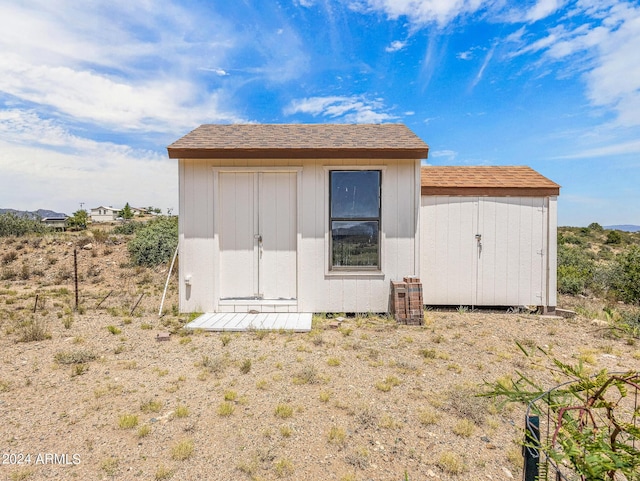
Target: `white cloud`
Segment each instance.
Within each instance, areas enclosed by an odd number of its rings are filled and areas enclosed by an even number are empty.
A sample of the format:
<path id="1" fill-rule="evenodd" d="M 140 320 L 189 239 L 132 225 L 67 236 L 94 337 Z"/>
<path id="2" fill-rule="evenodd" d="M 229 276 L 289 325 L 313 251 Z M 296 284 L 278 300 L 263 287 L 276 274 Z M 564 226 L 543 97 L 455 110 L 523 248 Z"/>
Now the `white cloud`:
<path id="1" fill-rule="evenodd" d="M 535 5 L 528 10 L 525 16 L 527 20 L 532 21 L 537 21 L 546 17 L 554 13 L 562 7 L 563 2 L 560 0 L 538 0 Z"/>
<path id="2" fill-rule="evenodd" d="M 408 18 L 410 22 L 420 25 L 430 23 L 438 23 L 441 27 L 445 25 L 455 18 L 462 15 L 474 13 L 486 5 L 493 3 L 491 0 L 361 0 L 358 2 L 351 2 L 352 8 L 359 11 L 380 11 L 386 14 L 390 19 L 397 19 L 403 16 Z"/>
<path id="3" fill-rule="evenodd" d="M 85 208 L 102 204 L 119 205 L 129 202 L 133 205 L 155 205 L 164 209 L 177 206 L 177 163 L 159 153 L 106 142 L 99 142 L 73 135 L 51 120 L 42 120 L 35 113 L 2 112 L 0 124 L 0 170 L 3 174 L 0 180 L 0 206 L 31 210 L 45 208 L 71 213 L 79 208 L 79 202 L 85 202 Z"/>
<path id="4" fill-rule="evenodd" d="M 314 116 L 328 117 L 335 121 L 339 121 L 347 123 L 382 123 L 398 118 L 384 111 L 384 106 L 381 100 L 368 100 L 361 96 L 328 96 L 326 97 L 313 97 L 296 100 L 291 103 L 283 112 L 287 115 L 293 115 L 299 113 L 308 114 Z"/>
<path id="5" fill-rule="evenodd" d="M 611 0 L 607 2 L 593 2 L 589 0 L 579 0 L 570 17 L 584 17 L 577 26 L 565 18 L 561 19 L 563 23 L 549 28 L 544 34 L 527 45 L 521 45 L 533 36 L 533 32 L 527 33 L 521 29 L 509 39 L 520 46 L 511 57 L 526 55 L 541 55 L 537 65 L 548 67 L 550 63 L 562 63 L 562 73 L 580 74 L 586 86 L 586 96 L 592 106 L 612 111 L 616 114 L 615 123 L 626 126 L 640 126 L 640 43 L 640 6 L 626 0 Z"/>
<path id="6" fill-rule="evenodd" d="M 621 155 L 635 155 L 640 154 L 640 140 L 634 140 L 630 141 L 615 143 L 603 146 L 588 148 L 575 153 L 556 157 L 558 159 L 571 159 L 590 158 L 605 157 Z"/>
<path id="7" fill-rule="evenodd" d="M 31 65 L 13 54 L 0 54 L 0 90 L 30 103 L 46 106 L 76 119 L 104 125 L 116 130 L 147 129 L 174 131 L 207 120 L 232 120 L 236 117 L 218 108 L 218 95 L 214 93 L 201 97 L 193 84 L 183 81 L 158 78 L 153 80 L 129 81 L 98 74 L 88 70 L 77 70 L 67 67 Z"/>
<path id="8" fill-rule="evenodd" d="M 489 50 L 477 74 L 472 83 L 471 88 L 474 88 L 482 79 L 485 71 L 487 67 L 493 56 L 496 47 L 495 43 Z"/>
<path id="9" fill-rule="evenodd" d="M 473 54 L 471 50 L 469 50 L 467 51 L 458 53 L 456 56 L 458 59 L 465 60 L 469 60 L 473 58 Z"/>
<path id="10" fill-rule="evenodd" d="M 456 159 L 458 155 L 458 152 L 453 150 L 438 150 L 429 152 L 429 157 L 433 159 L 438 159 L 438 163 L 443 165 L 455 163 Z"/>
<path id="11" fill-rule="evenodd" d="M 395 52 L 404 49 L 407 44 L 406 42 L 398 41 L 397 40 L 392 42 L 391 43 L 388 47 L 384 48 L 386 52 Z"/>

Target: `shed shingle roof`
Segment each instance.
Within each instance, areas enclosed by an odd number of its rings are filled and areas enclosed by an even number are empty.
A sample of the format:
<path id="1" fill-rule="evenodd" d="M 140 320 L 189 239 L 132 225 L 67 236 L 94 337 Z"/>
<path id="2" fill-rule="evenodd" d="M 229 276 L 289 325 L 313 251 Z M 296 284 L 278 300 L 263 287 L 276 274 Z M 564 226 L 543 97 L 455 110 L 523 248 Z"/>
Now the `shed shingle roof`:
<path id="1" fill-rule="evenodd" d="M 421 189 L 422 195 L 469 195 L 492 196 L 551 196 L 559 194 L 559 185 L 527 166 L 428 166 L 421 168 Z"/>
<path id="2" fill-rule="evenodd" d="M 204 124 L 168 146 L 169 158 L 398 158 L 421 159 L 427 157 L 429 147 L 419 137 L 403 124 L 234 124 L 228 125 Z"/>

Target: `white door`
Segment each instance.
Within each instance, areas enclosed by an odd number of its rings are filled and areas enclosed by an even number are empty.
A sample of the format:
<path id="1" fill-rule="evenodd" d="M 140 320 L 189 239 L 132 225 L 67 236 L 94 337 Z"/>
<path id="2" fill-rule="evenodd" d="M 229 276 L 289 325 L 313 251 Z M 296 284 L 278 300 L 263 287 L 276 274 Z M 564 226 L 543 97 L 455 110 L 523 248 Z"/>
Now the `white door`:
<path id="1" fill-rule="evenodd" d="M 421 275 L 424 288 L 424 300 L 425 304 L 444 305 L 514 306 L 521 305 L 544 305 L 546 293 L 546 254 L 547 248 L 546 199 L 525 197 L 474 197 L 424 196 L 422 200 L 421 236 L 423 240 Z"/>
<path id="2" fill-rule="evenodd" d="M 296 172 L 221 172 L 219 177 L 220 191 L 220 298 L 225 299 L 296 299 Z"/>
<path id="3" fill-rule="evenodd" d="M 504 197 L 494 198 L 480 198 L 478 206 L 478 232 L 482 237 L 475 242 L 478 253 L 478 270 L 476 286 L 476 305 L 514 306 L 519 305 L 545 305 L 546 288 L 545 273 L 547 242 L 545 203 L 545 197 Z"/>

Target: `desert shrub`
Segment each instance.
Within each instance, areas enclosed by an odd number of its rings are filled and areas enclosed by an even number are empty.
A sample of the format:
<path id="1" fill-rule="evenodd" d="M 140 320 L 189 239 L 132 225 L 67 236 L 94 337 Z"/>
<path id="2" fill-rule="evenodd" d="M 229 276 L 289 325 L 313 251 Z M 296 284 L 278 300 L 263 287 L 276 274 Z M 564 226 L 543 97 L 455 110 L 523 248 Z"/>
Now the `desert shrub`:
<path id="1" fill-rule="evenodd" d="M 2 256 L 2 263 L 6 265 L 11 263 L 17 259 L 18 255 L 17 251 L 13 250 L 8 252 Z"/>
<path id="2" fill-rule="evenodd" d="M 640 246 L 634 245 L 629 248 L 629 250 L 618 258 L 621 274 L 617 288 L 621 298 L 626 302 L 636 304 L 640 303 Z"/>
<path id="3" fill-rule="evenodd" d="M 51 339 L 51 334 L 49 333 L 47 324 L 44 320 L 38 319 L 33 319 L 23 323 L 20 328 L 20 335 L 18 339 L 19 342 L 36 342 Z"/>
<path id="4" fill-rule="evenodd" d="M 138 230 L 146 226 L 145 224 L 138 222 L 128 222 L 117 226 L 113 228 L 113 234 L 130 235 L 134 234 Z"/>
<path id="5" fill-rule="evenodd" d="M 622 236 L 621 236 L 620 232 L 619 232 L 615 230 L 611 230 L 607 232 L 606 244 L 620 244 L 622 240 Z"/>
<path id="6" fill-rule="evenodd" d="M 92 361 L 96 359 L 96 354 L 90 351 L 82 350 L 78 350 L 74 351 L 60 351 L 55 354 L 54 359 L 57 363 L 66 365 L 75 364 L 83 364 L 87 362 Z"/>
<path id="7" fill-rule="evenodd" d="M 155 266 L 170 261 L 178 242 L 178 221 L 176 217 L 168 217 L 152 221 L 136 232 L 135 237 L 128 243 L 128 249 L 133 263 L 137 265 L 146 266 Z"/>
<path id="8" fill-rule="evenodd" d="M 592 222 L 594 223 L 589 224 L 588 229 L 589 229 L 596 232 L 601 232 L 604 230 L 602 226 L 598 223 L 596 222 Z"/>
<path id="9" fill-rule="evenodd" d="M 16 215 L 11 213 L 7 213 L 3 214 L 0 214 L 0 237 L 15 236 L 21 236 L 32 233 L 43 233 L 49 229 L 41 223 L 39 219 L 35 219 Z"/>
<path id="10" fill-rule="evenodd" d="M 589 287 L 592 282 L 595 265 L 594 261 L 586 251 L 565 246 L 561 244 L 558 248 L 558 289 L 560 293 L 577 295 L 583 292 Z"/>

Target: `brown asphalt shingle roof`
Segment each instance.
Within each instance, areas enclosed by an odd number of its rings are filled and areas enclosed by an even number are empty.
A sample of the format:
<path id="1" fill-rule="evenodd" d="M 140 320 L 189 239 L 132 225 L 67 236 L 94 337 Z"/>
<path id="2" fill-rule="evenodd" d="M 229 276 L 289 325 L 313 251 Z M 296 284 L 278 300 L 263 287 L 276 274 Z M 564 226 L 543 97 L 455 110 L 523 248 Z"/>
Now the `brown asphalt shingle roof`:
<path id="1" fill-rule="evenodd" d="M 527 166 L 428 166 L 421 168 L 421 177 L 422 195 L 486 195 L 497 196 L 506 195 L 537 196 L 558 195 L 560 186 L 554 182 Z"/>
<path id="2" fill-rule="evenodd" d="M 351 158 L 400 158 L 421 159 L 427 157 L 429 146 L 403 124 L 234 124 L 228 125 L 204 124 L 168 146 L 169 158 L 324 158 L 328 157 Z"/>

